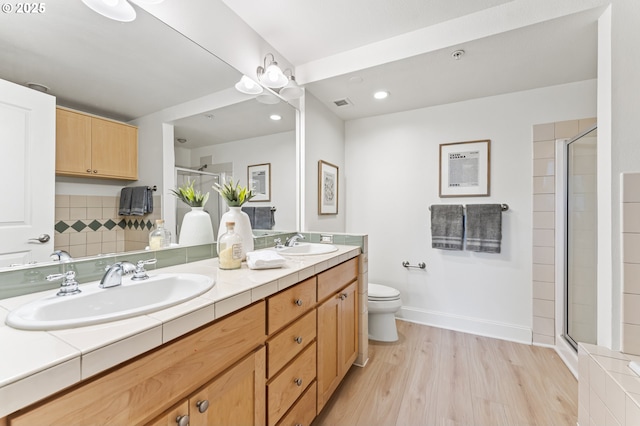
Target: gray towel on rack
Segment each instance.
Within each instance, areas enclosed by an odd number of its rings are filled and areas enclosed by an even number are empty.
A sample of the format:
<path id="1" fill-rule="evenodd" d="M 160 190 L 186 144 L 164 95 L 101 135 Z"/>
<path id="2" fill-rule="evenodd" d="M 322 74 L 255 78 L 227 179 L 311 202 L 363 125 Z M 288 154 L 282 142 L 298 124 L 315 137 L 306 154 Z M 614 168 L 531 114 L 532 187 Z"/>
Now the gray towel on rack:
<path id="1" fill-rule="evenodd" d="M 133 190 L 131 187 L 124 187 L 121 191 L 119 205 L 119 209 L 118 214 L 123 216 L 127 216 L 131 214 L 131 201 Z"/>
<path id="2" fill-rule="evenodd" d="M 466 226 L 466 250 L 475 252 L 496 253 L 500 253 L 501 249 L 502 227 L 502 206 L 499 204 L 472 204 L 466 206 L 467 211 Z"/>
<path id="3" fill-rule="evenodd" d="M 432 247 L 437 249 L 452 250 L 463 250 L 464 222 L 464 210 L 462 205 L 431 205 L 431 221 Z"/>
<path id="4" fill-rule="evenodd" d="M 273 229 L 275 222 L 274 213 L 275 215 L 275 209 L 269 206 L 263 207 L 255 207 L 255 222 L 254 229 Z"/>
<path id="5" fill-rule="evenodd" d="M 128 187 L 122 188 L 121 192 L 119 210 L 119 215 L 126 216 L 141 216 L 153 212 L 153 190 L 146 186 L 139 186 L 137 187 Z"/>
<path id="6" fill-rule="evenodd" d="M 241 210 L 248 215 L 252 229 L 255 229 L 255 207 L 252 207 L 245 206 L 241 207 Z"/>

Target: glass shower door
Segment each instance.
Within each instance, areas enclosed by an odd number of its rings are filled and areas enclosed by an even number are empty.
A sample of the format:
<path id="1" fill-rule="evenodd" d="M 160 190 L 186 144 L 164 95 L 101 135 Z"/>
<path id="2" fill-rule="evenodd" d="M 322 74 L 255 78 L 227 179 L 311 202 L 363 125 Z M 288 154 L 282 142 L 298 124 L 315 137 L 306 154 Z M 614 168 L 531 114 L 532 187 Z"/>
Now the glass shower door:
<path id="1" fill-rule="evenodd" d="M 566 286 L 565 335 L 575 349 L 578 342 L 596 344 L 597 322 L 597 218 L 596 168 L 597 161 L 597 141 L 596 128 L 567 144 L 567 165 L 566 252 Z"/>

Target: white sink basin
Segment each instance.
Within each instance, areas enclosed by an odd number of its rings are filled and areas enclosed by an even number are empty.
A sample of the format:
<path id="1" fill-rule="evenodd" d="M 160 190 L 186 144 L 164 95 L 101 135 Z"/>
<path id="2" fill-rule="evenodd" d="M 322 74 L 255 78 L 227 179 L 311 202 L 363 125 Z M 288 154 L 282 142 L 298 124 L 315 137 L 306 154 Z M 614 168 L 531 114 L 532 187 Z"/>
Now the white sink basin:
<path id="1" fill-rule="evenodd" d="M 68 296 L 51 296 L 22 305 L 9 313 L 6 319 L 6 324 L 14 328 L 26 330 L 52 330 L 77 327 L 107 322 L 131 317 L 157 311 L 187 301 L 204 293 L 213 287 L 215 280 L 205 275 L 181 273 L 182 274 L 160 274 L 143 281 L 133 281 L 125 277 L 121 286 L 103 289 L 98 287 L 98 283 L 81 286 L 82 293 Z"/>
<path id="2" fill-rule="evenodd" d="M 339 250 L 336 246 L 330 244 L 308 243 L 298 243 L 293 246 L 275 249 L 279 254 L 284 255 L 300 256 L 309 255 L 316 255 L 329 253 Z"/>

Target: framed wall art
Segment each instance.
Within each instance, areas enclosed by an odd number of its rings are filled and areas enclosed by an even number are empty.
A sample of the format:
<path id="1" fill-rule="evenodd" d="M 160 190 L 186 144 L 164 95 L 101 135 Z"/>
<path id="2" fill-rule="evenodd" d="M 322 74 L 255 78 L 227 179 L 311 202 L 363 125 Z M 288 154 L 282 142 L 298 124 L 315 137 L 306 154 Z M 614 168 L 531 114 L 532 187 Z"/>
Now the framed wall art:
<path id="1" fill-rule="evenodd" d="M 264 164 L 252 165 L 248 166 L 248 180 L 249 188 L 254 192 L 255 196 L 249 202 L 255 202 L 270 201 L 271 197 L 271 186 L 270 163 L 266 163 Z"/>
<path id="2" fill-rule="evenodd" d="M 466 197 L 489 196 L 490 190 L 490 140 L 479 140 L 475 141 L 440 144 L 439 181 L 439 194 L 440 198 L 451 197 Z"/>
<path id="3" fill-rule="evenodd" d="M 339 172 L 338 167 L 322 160 L 318 161 L 318 215 L 334 215 L 338 213 L 338 194 Z"/>

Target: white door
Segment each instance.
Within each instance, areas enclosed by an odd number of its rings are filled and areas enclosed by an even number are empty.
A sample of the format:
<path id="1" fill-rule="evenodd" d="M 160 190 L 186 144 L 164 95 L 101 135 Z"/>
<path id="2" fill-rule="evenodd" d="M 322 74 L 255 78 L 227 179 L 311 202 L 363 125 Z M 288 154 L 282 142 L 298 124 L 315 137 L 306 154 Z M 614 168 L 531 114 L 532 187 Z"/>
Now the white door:
<path id="1" fill-rule="evenodd" d="M 0 268 L 15 264 L 48 261 L 53 250 L 55 187 L 55 97 L 0 79 Z M 46 242 L 40 242 L 38 238 L 47 235 L 51 238 Z"/>

